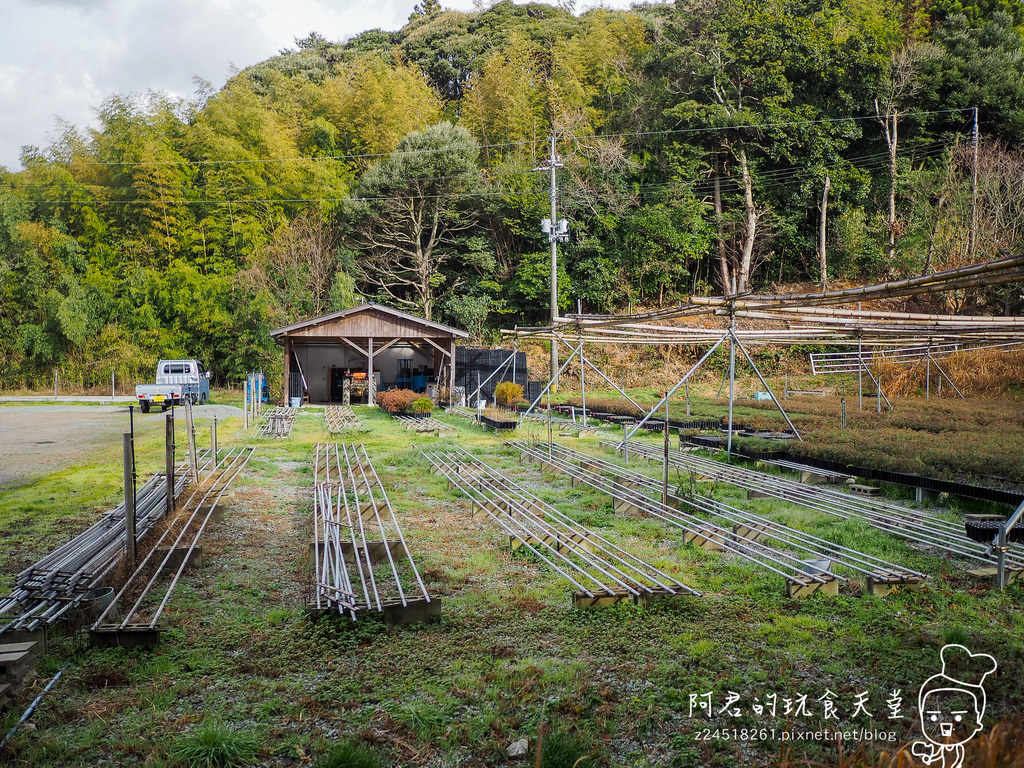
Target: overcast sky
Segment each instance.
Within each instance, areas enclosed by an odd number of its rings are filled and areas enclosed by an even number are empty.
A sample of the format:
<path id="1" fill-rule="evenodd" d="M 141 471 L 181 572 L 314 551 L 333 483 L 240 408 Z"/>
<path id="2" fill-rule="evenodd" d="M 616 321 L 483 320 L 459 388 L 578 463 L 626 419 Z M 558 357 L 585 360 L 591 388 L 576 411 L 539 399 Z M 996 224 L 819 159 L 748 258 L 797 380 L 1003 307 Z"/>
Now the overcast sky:
<path id="1" fill-rule="evenodd" d="M 243 68 L 269 58 L 314 30 L 332 41 L 340 41 L 367 29 L 398 30 L 406 21 L 417 0 L 3 0 L 0 15 L 0 165 L 19 170 L 22 145 L 48 146 L 55 132 L 58 118 L 80 127 L 90 125 L 96 109 L 109 95 L 161 90 L 178 97 L 191 97 L 195 92 L 193 78 L 197 76 L 220 88 L 234 67 Z M 629 7 L 629 0 L 577 1 L 577 12 L 594 6 Z M 442 7 L 472 11 L 472 0 L 442 0 Z"/>

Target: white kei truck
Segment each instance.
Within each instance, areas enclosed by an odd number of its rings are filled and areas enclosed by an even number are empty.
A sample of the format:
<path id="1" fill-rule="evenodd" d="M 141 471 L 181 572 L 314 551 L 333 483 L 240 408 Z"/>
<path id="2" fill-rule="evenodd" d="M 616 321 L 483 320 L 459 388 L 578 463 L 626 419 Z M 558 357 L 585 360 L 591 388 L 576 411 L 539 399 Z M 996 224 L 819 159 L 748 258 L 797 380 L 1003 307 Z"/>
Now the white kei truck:
<path id="1" fill-rule="evenodd" d="M 157 405 L 164 411 L 172 405 L 181 405 L 187 400 L 194 404 L 205 404 L 209 398 L 209 384 L 210 372 L 202 370 L 201 364 L 196 359 L 160 360 L 156 370 L 156 383 L 152 385 L 136 385 L 136 397 L 142 413 L 148 413 L 152 406 Z"/>

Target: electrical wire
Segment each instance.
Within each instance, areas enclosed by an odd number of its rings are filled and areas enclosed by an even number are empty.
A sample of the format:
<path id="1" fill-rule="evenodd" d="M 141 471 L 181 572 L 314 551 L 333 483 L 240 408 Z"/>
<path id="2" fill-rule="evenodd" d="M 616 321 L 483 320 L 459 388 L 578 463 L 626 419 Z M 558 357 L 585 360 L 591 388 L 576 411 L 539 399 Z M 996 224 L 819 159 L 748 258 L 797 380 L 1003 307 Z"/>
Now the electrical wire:
<path id="1" fill-rule="evenodd" d="M 344 161 L 375 159 L 384 157 L 443 153 L 453 151 L 451 147 L 434 149 L 406 150 L 383 153 L 352 153 L 329 155 L 222 160 L 189 160 L 185 158 L 168 161 L 85 161 L 72 159 L 56 162 L 68 166 L 92 166 L 107 167 L 185 165 L 225 165 L 271 163 Z M 877 121 L 877 116 L 870 115 L 745 125 L 691 128 L 589 135 L 566 134 L 560 138 L 564 141 L 598 140 L 603 139 L 697 134 L 749 129 L 768 130 L 772 129 L 846 122 Z M 548 139 L 527 140 L 476 145 L 478 150 L 548 144 Z M 975 107 L 901 113 L 900 117 L 904 119 L 922 116 L 971 112 Z"/>

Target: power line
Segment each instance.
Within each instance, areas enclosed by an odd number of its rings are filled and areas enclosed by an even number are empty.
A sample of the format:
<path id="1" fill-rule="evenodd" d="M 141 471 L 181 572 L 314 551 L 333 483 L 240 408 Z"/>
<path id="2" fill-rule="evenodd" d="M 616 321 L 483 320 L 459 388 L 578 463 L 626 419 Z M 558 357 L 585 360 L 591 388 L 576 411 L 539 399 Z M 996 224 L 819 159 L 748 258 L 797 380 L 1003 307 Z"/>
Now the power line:
<path id="1" fill-rule="evenodd" d="M 160 166 L 245 165 L 275 163 L 368 160 L 388 157 L 457 152 L 449 147 L 429 149 L 396 151 L 387 153 L 352 153 L 328 155 L 222 160 L 192 160 L 185 158 L 169 161 L 98 161 L 66 160 L 53 162 L 64 166 L 107 167 L 125 167 L 130 166 L 147 167 Z M 770 123 L 688 128 L 586 135 L 568 134 L 561 137 L 562 141 L 576 141 L 602 139 L 678 135 L 687 135 L 749 129 L 767 130 L 800 126 L 877 120 L 877 116 L 871 115 Z M 527 140 L 477 145 L 478 150 L 537 145 L 545 145 L 546 139 Z M 900 113 L 903 119 L 923 116 L 972 112 L 974 107 Z"/>
<path id="2" fill-rule="evenodd" d="M 518 197 L 541 197 L 547 194 L 545 190 L 498 189 L 487 192 L 464 192 L 429 195 L 400 195 L 357 197 L 269 197 L 247 198 L 170 198 L 148 197 L 106 200 L 102 199 L 22 199 L 17 202 L 29 204 L 70 205 L 212 205 L 277 204 L 369 202 Z M 788 166 L 771 170 L 755 176 L 755 186 L 761 190 L 776 189 L 813 172 L 809 166 Z M 698 194 L 707 194 L 712 191 L 716 182 L 710 178 L 688 182 L 663 182 L 641 185 L 622 193 L 628 195 L 632 191 L 639 193 L 657 190 L 685 187 Z M 862 170 L 873 170 L 886 167 L 888 163 L 888 152 L 877 152 L 845 159 L 850 167 Z M 918 152 L 917 158 L 924 159 L 940 156 L 946 149 L 946 142 L 939 140 L 905 147 L 912 152 Z M 741 176 L 721 176 L 717 183 L 729 186 L 740 186 Z M 462 174 L 451 174 L 443 177 L 415 177 L 409 181 L 442 181 Z M 9 188 L 32 189 L 45 189 L 46 185 L 38 183 L 23 185 L 10 184 Z M 502 176 L 524 175 L 525 171 L 516 170 L 493 175 Z M 257 185 L 231 186 L 232 190 L 258 189 Z M 564 194 L 571 194 L 585 188 L 581 185 L 575 189 L 569 188 Z M 165 188 L 161 181 L 158 186 Z"/>

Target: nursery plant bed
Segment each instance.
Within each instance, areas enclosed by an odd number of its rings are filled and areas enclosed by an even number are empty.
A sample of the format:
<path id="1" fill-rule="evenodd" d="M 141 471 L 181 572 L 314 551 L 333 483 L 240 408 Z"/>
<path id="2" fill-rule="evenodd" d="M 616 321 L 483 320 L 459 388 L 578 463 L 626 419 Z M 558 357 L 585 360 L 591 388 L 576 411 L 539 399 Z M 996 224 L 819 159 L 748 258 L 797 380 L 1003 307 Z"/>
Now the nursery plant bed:
<path id="1" fill-rule="evenodd" d="M 506 419 L 493 418 L 482 414 L 479 418 L 480 423 L 485 427 L 491 428 L 495 431 L 510 431 L 519 428 L 519 421 Z"/>
<path id="2" fill-rule="evenodd" d="M 949 493 L 954 495 L 1017 506 L 1024 500 L 1024 493 L 987 487 L 975 484 L 969 484 L 910 474 L 875 469 L 791 453 L 790 458 L 811 466 L 856 476 L 864 479 L 903 485 L 940 493 Z"/>

